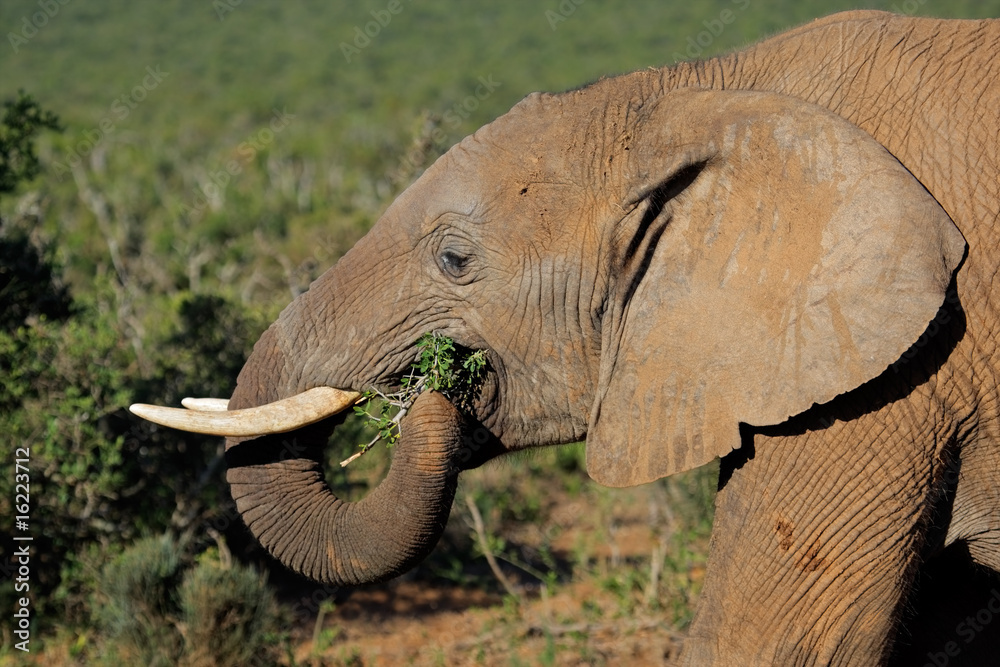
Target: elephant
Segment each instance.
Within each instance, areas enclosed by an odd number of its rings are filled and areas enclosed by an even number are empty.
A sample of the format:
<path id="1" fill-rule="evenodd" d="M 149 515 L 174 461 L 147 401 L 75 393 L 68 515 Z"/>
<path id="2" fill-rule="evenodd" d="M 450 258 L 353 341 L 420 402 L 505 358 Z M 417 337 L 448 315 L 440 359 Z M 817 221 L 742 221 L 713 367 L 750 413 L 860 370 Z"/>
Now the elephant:
<path id="1" fill-rule="evenodd" d="M 390 205 L 368 234 L 284 310 L 256 344 L 227 403 L 189 403 L 193 409 L 135 407 L 135 411 L 168 425 L 227 436 L 227 479 L 242 518 L 259 542 L 288 567 L 318 581 L 350 586 L 396 577 L 429 554 L 445 526 L 459 473 L 510 452 L 585 440 L 588 475 L 608 487 L 638 485 L 721 459 L 715 518 L 703 591 L 679 660 L 686 665 L 887 664 L 920 639 L 919 578 L 943 554 L 957 554 L 977 576 L 1000 572 L 1000 366 L 997 265 L 1000 260 L 1000 20 L 940 20 L 856 10 L 819 19 L 728 55 L 612 77 L 560 94 L 535 93 L 448 150 Z M 409 412 L 387 478 L 362 501 L 346 504 L 322 481 L 323 448 L 342 411 L 368 387 L 394 390 L 413 361 L 420 334 L 438 331 L 469 350 L 486 350 L 490 370 L 470 414 L 461 413 L 437 392 L 423 393 Z M 916 660 L 947 660 L 974 647 L 960 626 L 937 624 L 941 643 L 917 649 Z M 982 616 L 965 629 L 981 644 L 1000 627 L 986 628 Z M 368 298 L 371 285 L 383 285 L 379 299 Z"/>

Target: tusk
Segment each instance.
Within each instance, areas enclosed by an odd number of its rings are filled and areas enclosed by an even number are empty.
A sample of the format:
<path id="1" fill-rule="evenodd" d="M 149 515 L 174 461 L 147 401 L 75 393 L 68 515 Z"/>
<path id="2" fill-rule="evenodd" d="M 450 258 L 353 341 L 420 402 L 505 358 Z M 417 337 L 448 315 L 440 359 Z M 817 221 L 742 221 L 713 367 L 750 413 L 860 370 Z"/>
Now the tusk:
<path id="1" fill-rule="evenodd" d="M 211 403 L 212 408 L 192 409 L 171 408 L 144 404 L 134 404 L 128 409 L 135 415 L 158 424 L 190 432 L 231 437 L 257 436 L 291 431 L 316 422 L 340 412 L 356 403 L 363 396 L 358 392 L 341 390 L 329 387 L 317 387 L 291 397 L 253 408 L 222 412 L 217 409 L 218 403 Z"/>
<path id="2" fill-rule="evenodd" d="M 186 397 L 181 402 L 184 407 L 191 410 L 200 411 L 219 412 L 228 410 L 229 399 L 205 398 L 196 398 Z"/>

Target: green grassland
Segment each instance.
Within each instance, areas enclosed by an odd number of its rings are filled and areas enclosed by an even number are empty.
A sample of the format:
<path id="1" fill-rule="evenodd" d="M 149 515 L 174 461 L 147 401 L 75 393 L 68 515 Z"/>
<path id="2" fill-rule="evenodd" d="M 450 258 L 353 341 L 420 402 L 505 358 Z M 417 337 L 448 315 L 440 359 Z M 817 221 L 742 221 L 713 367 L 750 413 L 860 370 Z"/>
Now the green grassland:
<path id="1" fill-rule="evenodd" d="M 244 591 L 271 611 L 219 633 L 255 632 L 286 652 L 266 658 L 294 663 L 293 646 L 331 606 L 309 604 L 303 617 L 289 601 L 305 584 L 280 571 L 246 538 L 227 497 L 218 440 L 159 431 L 131 420 L 122 409 L 133 400 L 177 404 L 183 395 L 229 395 L 243 360 L 268 322 L 367 231 L 388 204 L 447 148 L 535 90 L 567 90 L 608 75 L 731 50 L 830 12 L 861 7 L 944 17 L 1000 16 L 1000 0 L 812 1 L 715 0 L 699 3 L 670 1 L 518 0 L 481 6 L 441 0 L 368 0 L 359 3 L 239 1 L 5 0 L 0 6 L 0 102 L 13 100 L 22 89 L 61 119 L 63 130 L 39 134 L 42 174 L 0 198 L 3 276 L 16 275 L 37 296 L 16 319 L 6 300 L 0 337 L 0 431 L 6 435 L 5 472 L 15 447 L 31 447 L 32 478 L 34 651 L 44 643 L 67 663 L 147 659 L 137 646 L 168 646 L 174 659 L 209 664 L 192 630 L 217 612 L 203 595 L 215 587 Z M 711 516 L 711 471 L 703 471 L 641 491 L 672 503 L 671 521 L 649 524 L 663 548 L 639 562 L 604 557 L 593 542 L 564 538 L 561 552 L 553 545 L 562 532 L 604 530 L 615 523 L 615 494 L 589 483 L 579 446 L 502 464 L 469 476 L 461 492 L 482 509 L 490 535 L 484 544 L 473 535 L 471 509 L 460 501 L 441 549 L 416 573 L 417 580 L 502 591 L 480 555 L 491 548 L 539 592 L 590 578 L 627 616 L 640 607 L 682 630 L 699 585 L 689 574 L 703 565 Z M 376 482 L 386 459 L 371 455 L 348 473 L 330 469 L 330 481 L 354 498 Z M 597 515 L 552 523 L 558 508 L 545 494 L 554 487 L 560 500 L 598 507 Z M 330 457 L 336 461 L 362 441 L 362 424 L 349 424 L 339 432 Z M 13 472 L 0 480 L 0 516 L 13 516 Z M 0 662 L 19 658 L 6 621 Z M 541 537 L 524 537 L 523 524 L 556 525 Z M 12 610 L 15 592 L 4 577 L 0 606 Z M 589 662 L 586 637 L 567 649 Z M 336 648 L 336 636 L 318 626 L 313 636 Z M 270 569 L 270 584 L 260 584 L 260 569 Z"/>
<path id="2" fill-rule="evenodd" d="M 387 2 L 341 3 L 180 2 L 140 3 L 111 0 L 102 3 L 68 2 L 15 52 L 9 33 L 23 33 L 24 20 L 41 11 L 37 2 L 5 2 L 0 9 L 0 26 L 9 35 L 0 53 L 0 96 L 9 97 L 22 87 L 61 117 L 68 129 L 44 148 L 59 175 L 36 184 L 44 205 L 59 212 L 44 217 L 48 233 L 58 237 L 74 282 L 84 284 L 108 261 L 107 235 L 117 235 L 124 265 L 140 253 L 157 268 L 136 267 L 161 292 L 194 288 L 232 291 L 260 303 L 287 298 L 287 286 L 295 291 L 346 249 L 413 176 L 447 146 L 502 113 L 530 91 L 568 89 L 607 75 L 674 62 L 702 38 L 704 56 L 733 48 L 822 14 L 858 6 L 853 2 L 805 3 L 720 0 L 708 3 L 537 3 L 518 1 L 471 9 L 457 3 L 400 0 L 398 14 L 389 14 Z M 909 1 L 920 13 L 965 16 L 997 14 L 1000 3 Z M 103 231 L 78 190 L 82 178 L 113 208 Z M 234 158 L 241 170 L 206 207 L 203 191 Z M 381 12 L 391 20 L 355 54 L 343 52 Z M 494 91 L 468 111 L 461 104 L 476 91 L 481 76 L 497 83 Z M 268 140 L 267 127 L 276 109 L 291 115 L 287 127 Z M 716 36 L 705 27 L 727 9 L 736 19 Z M 154 89 L 142 91 L 148 67 L 163 73 Z M 75 174 L 67 161 L 82 147 L 84 168 Z M 417 160 L 406 158 L 414 142 L 421 145 Z M 437 122 L 444 133 L 427 132 L 426 124 Z M 892 2 L 866 5 L 891 10 Z"/>

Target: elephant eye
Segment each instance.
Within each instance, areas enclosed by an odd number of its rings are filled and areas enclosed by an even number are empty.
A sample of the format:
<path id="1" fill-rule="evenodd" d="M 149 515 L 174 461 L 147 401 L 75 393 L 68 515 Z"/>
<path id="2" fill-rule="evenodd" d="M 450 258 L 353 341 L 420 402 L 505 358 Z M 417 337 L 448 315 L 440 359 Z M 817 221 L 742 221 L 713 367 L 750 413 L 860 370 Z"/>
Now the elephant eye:
<path id="1" fill-rule="evenodd" d="M 450 249 L 440 251 L 439 258 L 439 265 L 442 271 L 448 276 L 454 280 L 460 280 L 467 274 L 470 263 L 470 257 Z"/>

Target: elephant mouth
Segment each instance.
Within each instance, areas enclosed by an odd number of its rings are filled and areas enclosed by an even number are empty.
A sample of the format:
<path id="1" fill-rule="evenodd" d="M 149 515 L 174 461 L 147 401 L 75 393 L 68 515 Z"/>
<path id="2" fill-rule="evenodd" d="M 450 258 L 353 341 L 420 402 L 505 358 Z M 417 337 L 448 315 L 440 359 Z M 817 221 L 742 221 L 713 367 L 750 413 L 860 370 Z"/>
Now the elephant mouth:
<path id="1" fill-rule="evenodd" d="M 310 389 L 290 397 L 252 408 L 236 410 L 228 410 L 228 399 L 200 398 L 187 398 L 182 401 L 183 409 L 143 404 L 133 404 L 128 409 L 135 415 L 157 424 L 185 431 L 210 435 L 241 438 L 256 437 L 291 432 L 313 424 L 340 413 L 362 400 L 362 393 L 322 386 Z"/>

